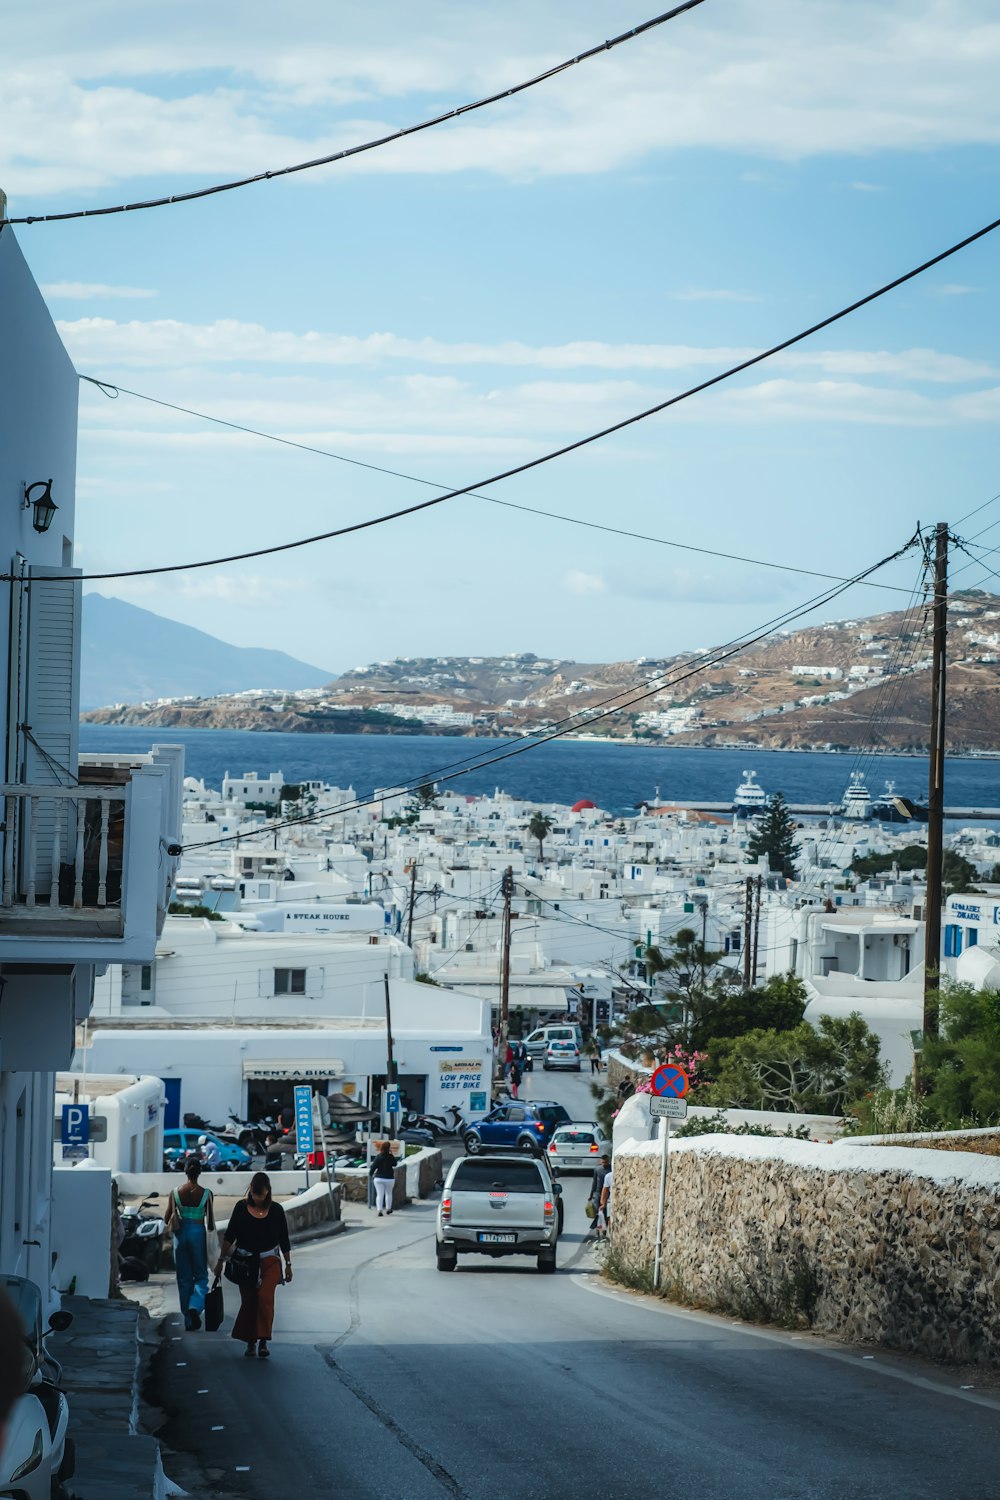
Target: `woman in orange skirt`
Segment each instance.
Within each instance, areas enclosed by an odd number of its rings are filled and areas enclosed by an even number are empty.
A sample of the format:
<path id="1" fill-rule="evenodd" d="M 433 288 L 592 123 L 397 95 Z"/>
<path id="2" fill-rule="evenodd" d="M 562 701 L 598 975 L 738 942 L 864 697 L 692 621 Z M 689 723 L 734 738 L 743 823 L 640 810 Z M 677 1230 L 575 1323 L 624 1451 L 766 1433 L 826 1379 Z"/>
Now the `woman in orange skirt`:
<path id="1" fill-rule="evenodd" d="M 269 1342 L 272 1335 L 275 1290 L 282 1281 L 289 1283 L 292 1279 L 289 1238 L 284 1209 L 272 1199 L 270 1181 L 266 1173 L 258 1172 L 253 1177 L 247 1197 L 236 1205 L 227 1226 L 215 1275 L 219 1276 L 225 1263 L 237 1252 L 237 1260 L 249 1262 L 250 1278 L 238 1282 L 242 1304 L 230 1336 L 245 1343 L 245 1356 L 266 1358 L 270 1356 Z"/>

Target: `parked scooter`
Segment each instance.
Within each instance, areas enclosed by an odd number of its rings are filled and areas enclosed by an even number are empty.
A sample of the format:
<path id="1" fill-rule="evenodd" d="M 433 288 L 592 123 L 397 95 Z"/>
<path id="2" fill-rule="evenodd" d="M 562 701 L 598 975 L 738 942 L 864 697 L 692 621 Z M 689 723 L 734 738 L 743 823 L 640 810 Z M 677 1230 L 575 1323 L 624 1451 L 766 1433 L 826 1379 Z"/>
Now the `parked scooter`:
<path id="1" fill-rule="evenodd" d="M 417 1114 L 412 1117 L 412 1123 L 415 1127 L 429 1131 L 435 1140 L 441 1137 L 463 1137 L 468 1128 L 459 1108 L 453 1104 L 446 1108 L 444 1115 Z"/>
<path id="2" fill-rule="evenodd" d="M 74 1474 L 73 1441 L 67 1437 L 68 1403 L 59 1385 L 62 1369 L 44 1346 L 41 1293 L 34 1283 L 18 1277 L 3 1276 L 0 1282 L 24 1321 L 29 1383 L 26 1393 L 16 1401 L 8 1420 L 6 1439 L 0 1453 L 0 1495 L 14 1495 L 25 1500 L 59 1500 L 65 1493 L 62 1484 Z M 51 1314 L 47 1325 L 54 1331 L 64 1331 L 72 1322 L 72 1314 L 60 1310 Z"/>
<path id="3" fill-rule="evenodd" d="M 143 1215 L 141 1209 L 156 1206 L 155 1200 L 145 1200 L 137 1207 L 127 1207 L 120 1210 L 119 1218 L 123 1233 L 119 1249 L 120 1256 L 127 1259 L 134 1258 L 142 1261 L 151 1273 L 161 1269 L 163 1237 L 166 1229 L 163 1217 Z"/>

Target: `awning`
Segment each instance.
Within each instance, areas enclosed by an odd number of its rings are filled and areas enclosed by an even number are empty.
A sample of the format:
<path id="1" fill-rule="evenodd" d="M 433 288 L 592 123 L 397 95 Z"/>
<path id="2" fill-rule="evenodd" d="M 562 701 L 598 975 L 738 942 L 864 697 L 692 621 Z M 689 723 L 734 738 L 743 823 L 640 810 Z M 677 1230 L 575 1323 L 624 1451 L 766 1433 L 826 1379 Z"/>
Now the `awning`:
<path id="1" fill-rule="evenodd" d="M 253 1059 L 243 1061 L 243 1079 L 257 1079 L 299 1082 L 314 1079 L 328 1079 L 341 1077 L 346 1069 L 341 1059 L 277 1059 L 269 1060 Z"/>
<path id="2" fill-rule="evenodd" d="M 509 989 L 509 1009 L 528 1009 L 565 1011 L 567 1004 L 567 988 L 566 984 L 552 985 L 516 985 L 512 983 Z M 501 990 L 498 984 L 482 985 L 468 982 L 456 981 L 455 989 L 481 1000 L 487 1000 L 495 1008 L 501 1005 Z"/>

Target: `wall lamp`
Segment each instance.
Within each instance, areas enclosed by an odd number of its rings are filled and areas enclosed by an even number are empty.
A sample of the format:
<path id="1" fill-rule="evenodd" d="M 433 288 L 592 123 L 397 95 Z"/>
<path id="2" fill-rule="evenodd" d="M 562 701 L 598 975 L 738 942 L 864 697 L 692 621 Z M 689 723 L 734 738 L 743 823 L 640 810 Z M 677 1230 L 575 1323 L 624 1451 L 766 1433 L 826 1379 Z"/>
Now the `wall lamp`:
<path id="1" fill-rule="evenodd" d="M 22 509 L 34 509 L 32 524 L 37 533 L 45 533 L 49 529 L 53 516 L 58 508 L 51 498 L 52 479 L 46 481 L 39 481 L 23 487 L 23 496 Z M 32 498 L 33 492 L 41 490 L 41 494 L 36 498 Z"/>

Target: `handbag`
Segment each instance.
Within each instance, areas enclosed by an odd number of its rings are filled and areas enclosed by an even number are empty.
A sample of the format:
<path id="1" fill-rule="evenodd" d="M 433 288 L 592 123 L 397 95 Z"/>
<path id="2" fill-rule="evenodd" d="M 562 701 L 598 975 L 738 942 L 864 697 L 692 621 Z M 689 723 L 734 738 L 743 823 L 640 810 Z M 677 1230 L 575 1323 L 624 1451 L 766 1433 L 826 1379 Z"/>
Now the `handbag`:
<path id="1" fill-rule="evenodd" d="M 593 1201 L 593 1200 L 588 1199 L 585 1205 L 584 1211 L 589 1220 L 595 1220 L 597 1213 L 597 1209 Z"/>
<path id="2" fill-rule="evenodd" d="M 223 1291 L 220 1278 L 216 1280 L 206 1296 L 204 1310 L 204 1327 L 207 1332 L 215 1332 L 221 1327 L 224 1317 L 224 1310 Z"/>
<path id="3" fill-rule="evenodd" d="M 237 1247 L 227 1261 L 224 1270 L 225 1276 L 233 1285 L 258 1287 L 260 1279 L 259 1256 L 254 1252 L 241 1250 Z"/>

